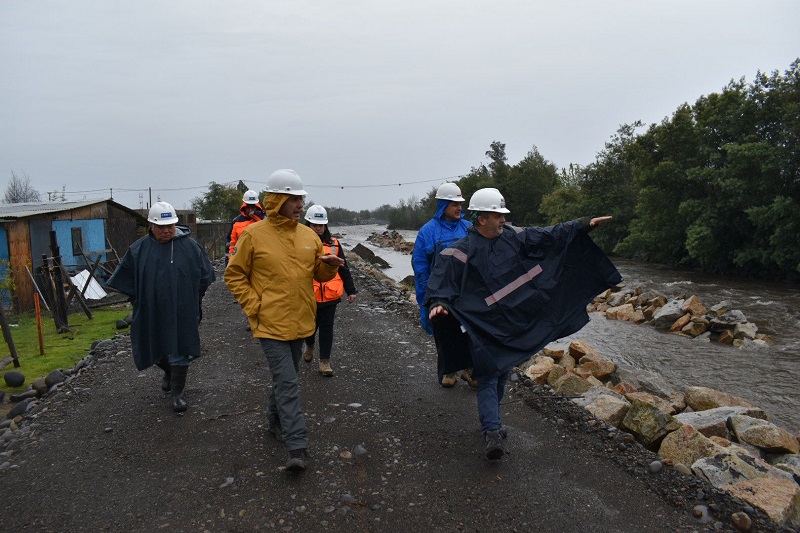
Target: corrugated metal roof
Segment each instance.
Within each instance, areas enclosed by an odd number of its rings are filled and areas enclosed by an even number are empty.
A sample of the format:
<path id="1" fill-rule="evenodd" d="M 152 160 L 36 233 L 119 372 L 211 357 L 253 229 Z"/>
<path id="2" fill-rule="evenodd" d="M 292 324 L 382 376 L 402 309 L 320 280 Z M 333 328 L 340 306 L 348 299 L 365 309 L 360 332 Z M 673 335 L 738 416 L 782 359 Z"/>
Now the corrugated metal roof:
<path id="1" fill-rule="evenodd" d="M 108 201 L 108 199 L 97 199 L 95 200 L 51 202 L 4 203 L 0 203 L 0 218 L 10 220 L 50 213 L 54 213 L 87 206 Z"/>

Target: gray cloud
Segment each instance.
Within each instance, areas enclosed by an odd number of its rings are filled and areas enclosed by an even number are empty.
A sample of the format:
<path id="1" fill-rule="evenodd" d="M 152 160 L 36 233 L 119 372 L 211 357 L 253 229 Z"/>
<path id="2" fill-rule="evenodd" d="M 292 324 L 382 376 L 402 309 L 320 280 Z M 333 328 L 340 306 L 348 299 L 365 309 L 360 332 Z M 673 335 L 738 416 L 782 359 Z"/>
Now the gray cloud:
<path id="1" fill-rule="evenodd" d="M 506 143 L 510 162 L 518 162 L 533 145 L 555 165 L 588 164 L 621 123 L 660 121 L 682 103 L 719 90 L 731 79 L 786 68 L 798 56 L 800 5 L 792 1 L 674 1 L 666 3 L 601 2 L 477 1 L 336 2 L 108 1 L 35 2 L 8 0 L 0 3 L 0 123 L 0 171 L 27 172 L 37 190 L 89 191 L 114 188 L 116 200 L 137 207 L 140 193 L 151 187 L 154 195 L 183 208 L 211 181 L 226 182 L 242 179 L 256 189 L 275 168 L 295 168 L 314 202 L 360 210 L 424 194 L 444 178 L 461 174 L 483 161 L 483 153 L 494 139 Z M 108 196 L 102 191 L 70 194 L 70 198 Z M 322 185 L 373 185 L 364 188 L 329 188 Z M 414 185 L 374 187 L 374 185 L 419 182 Z"/>

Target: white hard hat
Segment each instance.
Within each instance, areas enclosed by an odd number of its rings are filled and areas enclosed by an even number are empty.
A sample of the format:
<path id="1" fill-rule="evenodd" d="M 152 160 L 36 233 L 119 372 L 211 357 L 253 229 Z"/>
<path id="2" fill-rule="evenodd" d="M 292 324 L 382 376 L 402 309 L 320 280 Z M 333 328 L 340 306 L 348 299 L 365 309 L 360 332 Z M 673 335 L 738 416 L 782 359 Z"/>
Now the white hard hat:
<path id="1" fill-rule="evenodd" d="M 320 205 L 312 205 L 307 211 L 304 218 L 309 222 L 315 224 L 328 224 L 328 221 L 326 209 Z"/>
<path id="2" fill-rule="evenodd" d="M 151 223 L 158 225 L 170 225 L 178 222 L 178 218 L 172 205 L 166 202 L 160 201 L 154 204 L 150 209 L 148 215 L 147 220 Z"/>
<path id="3" fill-rule="evenodd" d="M 299 176 L 294 170 L 288 169 L 280 169 L 271 174 L 267 181 L 267 191 L 273 193 L 303 196 L 308 193 L 303 190 L 303 186 Z"/>
<path id="4" fill-rule="evenodd" d="M 253 190 L 247 190 L 244 194 L 242 199 L 243 203 L 254 205 L 259 203 L 258 193 Z"/>
<path id="5" fill-rule="evenodd" d="M 511 213 L 505 206 L 505 200 L 497 188 L 484 188 L 476 191 L 471 197 L 468 209 L 471 211 L 482 211 L 502 213 Z"/>
<path id="6" fill-rule="evenodd" d="M 464 200 L 460 189 L 455 183 L 449 182 L 445 182 L 438 188 L 436 194 L 435 198 L 437 199 L 453 201 L 458 202 L 463 202 Z"/>

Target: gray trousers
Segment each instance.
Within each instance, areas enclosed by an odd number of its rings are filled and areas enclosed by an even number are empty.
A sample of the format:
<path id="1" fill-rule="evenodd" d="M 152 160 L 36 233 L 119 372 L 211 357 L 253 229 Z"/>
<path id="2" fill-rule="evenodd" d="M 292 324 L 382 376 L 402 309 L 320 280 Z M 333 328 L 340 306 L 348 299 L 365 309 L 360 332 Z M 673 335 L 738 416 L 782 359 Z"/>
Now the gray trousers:
<path id="1" fill-rule="evenodd" d="M 268 415 L 268 421 L 271 425 L 281 428 L 282 435 L 289 450 L 308 448 L 308 440 L 305 420 L 300 405 L 298 380 L 299 362 L 302 351 L 303 339 L 287 341 L 259 338 L 272 376 L 272 388 L 269 398 Z"/>

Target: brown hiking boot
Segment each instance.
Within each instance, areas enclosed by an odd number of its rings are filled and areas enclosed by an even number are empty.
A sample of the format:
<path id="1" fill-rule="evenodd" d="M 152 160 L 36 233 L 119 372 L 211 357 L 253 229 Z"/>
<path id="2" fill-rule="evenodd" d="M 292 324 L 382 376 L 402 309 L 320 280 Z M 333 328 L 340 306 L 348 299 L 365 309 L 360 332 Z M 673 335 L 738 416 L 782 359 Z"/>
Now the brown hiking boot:
<path id="1" fill-rule="evenodd" d="M 303 358 L 305 362 L 310 362 L 313 360 L 314 354 L 314 349 L 315 345 L 313 344 L 306 344 L 305 350 L 303 354 Z"/>
<path id="2" fill-rule="evenodd" d="M 471 367 L 470 369 L 466 369 L 461 372 L 461 379 L 467 382 L 467 383 L 471 388 L 476 389 L 478 388 L 478 383 L 472 376 L 472 371 Z"/>
<path id="3" fill-rule="evenodd" d="M 453 387 L 457 382 L 457 376 L 454 372 L 453 374 L 448 374 L 442 377 L 441 384 L 442 387 L 449 388 Z"/>
<path id="4" fill-rule="evenodd" d="M 329 360 L 320 360 L 319 367 L 319 372 L 324 376 L 333 376 L 333 371 L 331 366 Z"/>

